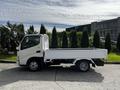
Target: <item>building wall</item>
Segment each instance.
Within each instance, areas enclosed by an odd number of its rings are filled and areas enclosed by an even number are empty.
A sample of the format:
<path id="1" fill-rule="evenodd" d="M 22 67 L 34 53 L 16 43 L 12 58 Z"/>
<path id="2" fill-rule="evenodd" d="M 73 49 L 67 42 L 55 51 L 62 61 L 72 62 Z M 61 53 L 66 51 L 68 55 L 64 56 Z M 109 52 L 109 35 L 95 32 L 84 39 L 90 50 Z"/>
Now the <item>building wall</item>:
<path id="1" fill-rule="evenodd" d="M 112 41 L 113 40 L 117 40 L 117 37 L 120 32 L 120 18 L 115 19 L 107 20 L 99 22 L 95 22 L 91 23 L 91 32 L 95 32 L 97 30 L 99 33 L 101 37 L 105 37 L 107 33 L 110 33 Z"/>
<path id="2" fill-rule="evenodd" d="M 70 32 L 71 31 L 77 31 L 80 32 L 78 31 L 83 32 L 85 30 L 87 30 L 90 35 L 91 31 L 91 24 L 87 24 L 85 25 L 81 25 L 68 28 L 66 28 L 66 31 Z"/>
<path id="3" fill-rule="evenodd" d="M 89 30 L 87 31 L 91 33 L 92 32 L 95 33 L 93 32 L 98 31 L 101 37 L 105 37 L 107 33 L 110 33 L 112 41 L 113 40 L 117 40 L 118 35 L 120 32 L 120 17 L 117 17 L 119 18 L 108 20 L 106 20 L 98 22 L 93 22 L 90 24 L 81 25 L 73 27 L 67 28 L 66 27 L 66 31 L 70 31 L 74 30 L 79 31 L 84 31 L 85 27 L 86 28 Z"/>

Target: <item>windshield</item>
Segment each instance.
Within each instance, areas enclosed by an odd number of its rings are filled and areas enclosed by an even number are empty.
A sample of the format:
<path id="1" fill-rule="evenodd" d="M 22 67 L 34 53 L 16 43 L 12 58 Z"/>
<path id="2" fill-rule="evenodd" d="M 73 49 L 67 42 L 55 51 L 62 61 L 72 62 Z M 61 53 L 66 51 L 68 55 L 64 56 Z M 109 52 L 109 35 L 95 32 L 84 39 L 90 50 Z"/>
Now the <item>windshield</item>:
<path id="1" fill-rule="evenodd" d="M 26 36 L 23 40 L 21 44 L 21 50 L 25 49 L 38 45 L 40 42 L 40 36 Z"/>

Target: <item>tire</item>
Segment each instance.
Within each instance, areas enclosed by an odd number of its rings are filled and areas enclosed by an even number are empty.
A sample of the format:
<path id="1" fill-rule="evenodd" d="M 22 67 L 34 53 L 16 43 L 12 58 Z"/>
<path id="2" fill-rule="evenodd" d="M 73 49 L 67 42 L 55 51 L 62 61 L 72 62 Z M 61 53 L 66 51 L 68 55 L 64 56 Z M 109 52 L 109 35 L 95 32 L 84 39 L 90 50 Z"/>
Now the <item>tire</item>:
<path id="1" fill-rule="evenodd" d="M 84 72 L 85 72 L 89 71 L 90 67 L 90 63 L 88 61 L 82 60 L 83 61 L 78 61 L 76 64 L 78 70 Z"/>
<path id="2" fill-rule="evenodd" d="M 36 71 L 40 69 L 40 65 L 37 61 L 33 60 L 28 63 L 28 67 L 30 71 Z"/>

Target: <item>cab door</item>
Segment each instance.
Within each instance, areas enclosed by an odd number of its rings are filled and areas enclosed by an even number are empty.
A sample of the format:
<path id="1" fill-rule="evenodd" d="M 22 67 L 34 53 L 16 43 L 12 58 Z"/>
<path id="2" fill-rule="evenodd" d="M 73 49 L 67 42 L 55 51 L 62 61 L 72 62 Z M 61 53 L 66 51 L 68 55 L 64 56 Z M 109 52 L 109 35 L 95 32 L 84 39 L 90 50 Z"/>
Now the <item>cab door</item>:
<path id="1" fill-rule="evenodd" d="M 18 55 L 20 60 L 24 60 L 34 56 L 37 56 L 42 57 L 43 55 L 42 51 L 41 53 L 41 48 L 40 35 L 35 35 L 33 36 L 26 36 L 23 40 L 20 46 L 20 50 L 18 51 Z"/>

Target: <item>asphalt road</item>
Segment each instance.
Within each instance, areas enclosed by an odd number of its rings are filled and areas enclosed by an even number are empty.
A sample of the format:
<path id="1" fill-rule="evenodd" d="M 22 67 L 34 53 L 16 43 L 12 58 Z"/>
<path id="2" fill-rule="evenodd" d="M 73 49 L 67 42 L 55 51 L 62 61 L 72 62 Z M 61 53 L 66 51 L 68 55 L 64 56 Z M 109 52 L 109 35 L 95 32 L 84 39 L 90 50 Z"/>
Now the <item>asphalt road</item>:
<path id="1" fill-rule="evenodd" d="M 60 66 L 54 66 L 41 71 L 35 72 L 31 72 L 25 68 L 18 67 L 16 64 L 8 64 L 0 63 L 0 90 L 119 90 L 120 88 L 120 65 L 110 64 L 103 67 L 98 67 L 94 69 L 92 69 L 88 72 L 85 73 L 76 71 L 74 67 L 64 66 L 64 68 Z"/>

